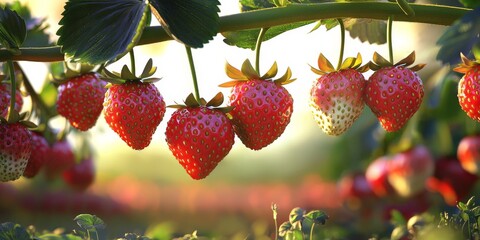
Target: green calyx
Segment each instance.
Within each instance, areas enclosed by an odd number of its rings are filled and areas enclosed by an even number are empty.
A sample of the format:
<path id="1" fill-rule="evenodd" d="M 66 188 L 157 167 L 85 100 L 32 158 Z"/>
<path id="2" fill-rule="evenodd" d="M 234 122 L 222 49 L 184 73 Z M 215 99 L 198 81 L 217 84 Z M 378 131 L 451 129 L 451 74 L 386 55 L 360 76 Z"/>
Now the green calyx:
<path id="1" fill-rule="evenodd" d="M 461 56 L 462 63 L 458 64 L 453 70 L 453 71 L 465 74 L 466 73 L 472 69 L 476 67 L 480 66 L 480 59 L 471 60 L 466 57 L 463 53 L 460 53 L 460 58 Z"/>
<path id="2" fill-rule="evenodd" d="M 342 63 L 338 69 L 334 68 L 330 61 L 321 53 L 320 54 L 318 60 L 318 69 L 314 67 L 310 66 L 312 71 L 317 74 L 320 75 L 324 75 L 330 73 L 348 69 L 354 69 L 362 73 L 367 71 L 369 69 L 368 64 L 361 66 L 362 62 L 362 58 L 360 53 L 357 54 L 357 57 L 350 57 L 345 59 Z"/>
<path id="3" fill-rule="evenodd" d="M 184 102 L 184 104 L 180 104 L 170 105 L 166 107 L 180 109 L 188 107 L 198 107 L 203 106 L 218 110 L 226 114 L 227 113 L 231 111 L 234 107 L 230 106 L 224 107 L 219 107 L 224 101 L 224 95 L 220 92 L 219 91 L 212 99 L 207 102 L 204 98 L 200 98 L 200 101 L 198 102 L 195 97 L 193 93 L 189 94 Z"/>
<path id="4" fill-rule="evenodd" d="M 286 73 L 281 77 L 277 79 L 273 80 L 272 78 L 276 76 L 278 72 L 278 67 L 275 61 L 270 68 L 265 74 L 261 76 L 253 67 L 250 61 L 248 59 L 243 62 L 241 70 L 234 67 L 227 62 L 225 68 L 227 76 L 234 80 L 218 85 L 221 87 L 232 87 L 241 82 L 252 80 L 267 80 L 271 79 L 275 84 L 280 85 L 285 85 L 291 83 L 297 79 L 292 78 L 292 73 L 290 68 L 287 68 Z"/>
<path id="5" fill-rule="evenodd" d="M 379 54 L 375 52 L 372 59 L 373 60 L 368 63 L 368 66 L 371 70 L 376 71 L 384 67 L 395 66 L 402 66 L 406 68 L 408 68 L 413 71 L 418 71 L 422 69 L 427 65 L 425 64 L 418 64 L 411 67 L 408 67 L 413 64 L 415 60 L 415 51 L 413 51 L 413 52 L 403 59 L 396 63 L 395 64 L 387 60 Z"/>
<path id="6" fill-rule="evenodd" d="M 71 79 L 88 73 L 93 72 L 96 67 L 96 66 L 85 63 L 69 62 L 64 62 L 64 72 L 59 78 L 55 77 L 52 77 L 52 81 L 57 84 L 62 84 L 67 82 Z"/>
<path id="7" fill-rule="evenodd" d="M 129 69 L 127 65 L 123 65 L 121 72 L 114 72 L 116 71 L 111 72 L 107 69 L 103 69 L 102 74 L 102 79 L 110 83 L 115 84 L 122 84 L 128 81 L 140 81 L 146 83 L 153 83 L 159 81 L 161 78 L 152 77 L 158 68 L 154 66 L 151 57 L 146 64 L 141 74 L 137 76 Z"/>
<path id="8" fill-rule="evenodd" d="M 19 123 L 25 126 L 30 129 L 34 129 L 38 126 L 34 123 L 28 120 L 27 113 L 28 112 L 19 113 L 15 110 L 13 109 L 9 109 L 7 116 L 10 116 L 6 119 L 1 116 L 0 117 L 0 123 L 3 124 L 10 124 Z"/>

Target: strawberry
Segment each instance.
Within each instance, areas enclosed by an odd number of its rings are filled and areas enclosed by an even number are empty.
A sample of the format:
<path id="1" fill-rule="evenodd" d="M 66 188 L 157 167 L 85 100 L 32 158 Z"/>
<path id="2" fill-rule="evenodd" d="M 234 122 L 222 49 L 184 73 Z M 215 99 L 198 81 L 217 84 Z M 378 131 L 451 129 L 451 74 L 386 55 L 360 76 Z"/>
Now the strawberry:
<path id="1" fill-rule="evenodd" d="M 14 181 L 21 177 L 27 165 L 32 149 L 32 138 L 31 133 L 22 123 L 7 123 L 1 119 L 0 124 L 0 182 Z"/>
<path id="2" fill-rule="evenodd" d="M 54 143 L 51 147 L 49 152 L 50 152 L 48 160 L 45 162 L 45 166 L 46 176 L 51 179 L 52 179 L 59 175 L 64 171 L 75 165 L 75 156 L 71 145 L 67 139 L 60 139 Z"/>
<path id="3" fill-rule="evenodd" d="M 421 105 L 424 94 L 423 85 L 422 81 L 416 72 L 425 66 L 423 63 L 410 68 L 406 68 L 413 63 L 415 59 L 415 53 L 413 52 L 409 56 L 394 65 L 375 52 L 373 59 L 374 62 L 370 62 L 369 67 L 376 72 L 368 79 L 364 94 L 364 101 L 370 108 L 377 117 L 382 127 L 389 132 L 394 132 L 400 130 L 413 115 L 414 115 Z"/>
<path id="4" fill-rule="evenodd" d="M 5 117 L 7 116 L 9 106 L 10 106 L 11 91 L 11 87 L 10 84 L 4 83 L 0 83 L 0 116 Z M 20 111 L 23 105 L 23 100 L 20 91 L 16 90 L 16 94 L 15 99 L 16 103 L 15 104 L 15 109 L 18 113 Z M 2 78 L 0 75 L 0 80 L 1 82 Z"/>
<path id="5" fill-rule="evenodd" d="M 62 173 L 62 177 L 65 182 L 72 188 L 79 191 L 83 191 L 89 187 L 94 182 L 95 176 L 95 170 L 94 163 L 92 157 L 88 157 L 84 159 L 79 163 L 76 164 Z"/>
<path id="6" fill-rule="evenodd" d="M 72 126 L 81 131 L 86 131 L 95 125 L 98 118 L 103 108 L 103 101 L 106 91 L 105 87 L 106 83 L 104 81 L 100 80 L 97 74 L 91 72 L 82 75 L 69 78 L 58 87 L 57 108 L 58 113 L 69 121 Z"/>
<path id="7" fill-rule="evenodd" d="M 217 96 L 208 103 L 198 104 L 192 94 L 185 100 L 186 106 L 175 105 L 179 108 L 174 112 L 167 124 L 166 133 L 166 141 L 171 152 L 192 178 L 198 180 L 207 177 L 224 157 L 229 153 L 234 143 L 234 132 L 232 124 L 222 109 L 212 107 L 219 106 L 223 101 L 223 96 L 220 92 Z M 227 108 L 226 111 L 230 110 L 232 108 Z"/>
<path id="8" fill-rule="evenodd" d="M 41 168 L 47 160 L 49 156 L 50 147 L 46 139 L 38 132 L 32 132 L 32 152 L 28 161 L 28 163 L 24 172 L 23 175 L 28 178 L 32 178 L 37 175 L 37 174 Z"/>
<path id="9" fill-rule="evenodd" d="M 136 150 L 141 150 L 148 146 L 157 127 L 163 119 L 166 108 L 163 98 L 157 88 L 151 81 L 158 80 L 154 78 L 142 79 L 153 75 L 156 69 L 151 66 L 151 58 L 141 76 L 137 77 L 125 67 L 120 75 L 105 71 L 108 78 L 107 81 L 112 79 L 124 83 L 110 85 L 104 99 L 104 114 L 106 121 L 112 130 L 117 133 L 120 137 L 127 145 Z"/>
<path id="10" fill-rule="evenodd" d="M 229 105 L 234 108 L 230 113 L 235 132 L 245 146 L 254 150 L 259 150 L 267 146 L 276 140 L 283 133 L 290 121 L 293 110 L 293 99 L 289 93 L 282 85 L 292 82 L 290 69 L 288 69 L 284 76 L 276 80 L 270 79 L 277 74 L 277 65 L 275 63 L 266 74 L 260 77 L 257 71 L 254 70 L 248 59 L 243 63 L 241 71 L 227 63 L 226 70 L 228 76 L 234 80 L 220 85 L 222 87 L 232 87 L 231 93 L 229 99 Z"/>
<path id="11" fill-rule="evenodd" d="M 388 176 L 390 171 L 389 166 L 391 158 L 387 156 L 381 156 L 369 164 L 366 170 L 365 175 L 367 181 L 370 185 L 373 191 L 377 196 L 382 197 L 388 196 L 393 194 L 394 190 L 391 185 L 388 181 Z"/>
<path id="12" fill-rule="evenodd" d="M 440 193 L 443 197 L 446 203 L 453 206 L 456 204 L 470 193 L 474 187 L 478 179 L 477 175 L 470 173 L 464 169 L 462 167 L 459 161 L 454 157 L 442 157 L 436 161 L 434 175 L 428 179 L 427 183 L 427 187 L 431 190 Z"/>
<path id="13" fill-rule="evenodd" d="M 388 181 L 400 196 L 405 197 L 410 197 L 424 190 L 427 179 L 433 175 L 434 171 L 434 161 L 428 149 L 424 145 L 419 145 L 408 150 L 397 154 L 393 156 L 389 164 L 389 170 Z"/>
<path id="14" fill-rule="evenodd" d="M 458 95 L 457 95 L 459 103 L 463 111 L 471 118 L 475 120 L 480 122 L 480 95 L 479 91 L 480 83 L 480 60 L 473 61 L 468 59 L 462 53 L 461 55 L 462 63 L 455 67 L 454 71 L 465 74 L 464 75 L 459 82 L 458 87 Z"/>
<path id="15" fill-rule="evenodd" d="M 317 123 L 324 132 L 329 135 L 337 136 L 343 133 L 350 128 L 362 112 L 364 107 L 363 94 L 365 84 L 365 79 L 361 73 L 367 68 L 359 68 L 362 61 L 360 54 L 355 58 L 347 58 L 339 68 L 338 70 L 334 69 L 331 63 L 321 53 L 318 60 L 318 65 L 320 69 L 310 68 L 314 72 L 322 76 L 313 84 L 310 93 L 310 108 Z"/>
<path id="16" fill-rule="evenodd" d="M 457 148 L 457 156 L 460 163 L 463 168 L 470 173 L 480 175 L 479 171 L 480 161 L 480 135 L 475 135 L 473 136 L 468 136 L 463 138 L 460 142 Z"/>

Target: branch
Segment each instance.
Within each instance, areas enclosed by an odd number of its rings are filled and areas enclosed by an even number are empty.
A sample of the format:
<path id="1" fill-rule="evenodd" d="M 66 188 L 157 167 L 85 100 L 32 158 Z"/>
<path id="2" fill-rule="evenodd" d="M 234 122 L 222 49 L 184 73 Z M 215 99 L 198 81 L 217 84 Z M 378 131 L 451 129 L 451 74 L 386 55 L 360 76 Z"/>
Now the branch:
<path id="1" fill-rule="evenodd" d="M 416 14 L 412 17 L 406 16 L 396 3 L 386 2 L 340 2 L 338 3 L 300 4 L 293 4 L 286 7 L 272 8 L 229 15 L 220 17 L 220 32 L 235 31 L 268 27 L 297 22 L 325 19 L 338 18 L 361 18 L 385 20 L 390 16 L 394 16 L 396 21 L 401 21 L 423 23 L 441 25 L 449 25 L 472 9 L 440 5 L 410 4 Z M 48 62 L 63 61 L 64 59 L 60 46 L 52 47 L 28 48 L 20 48 L 21 54 L 14 55 L 6 50 L 0 50 L 0 61 L 12 60 L 17 61 L 29 61 Z M 172 40 L 162 27 L 156 26 L 152 27 L 146 27 L 137 45 L 143 45 Z"/>

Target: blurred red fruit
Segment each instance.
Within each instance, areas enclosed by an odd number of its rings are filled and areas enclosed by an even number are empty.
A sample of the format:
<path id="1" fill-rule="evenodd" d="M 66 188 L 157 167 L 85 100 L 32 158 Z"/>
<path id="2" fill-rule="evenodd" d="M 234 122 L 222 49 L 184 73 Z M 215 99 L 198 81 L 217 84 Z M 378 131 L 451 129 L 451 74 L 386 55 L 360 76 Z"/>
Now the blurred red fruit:
<path id="1" fill-rule="evenodd" d="M 427 211 L 431 205 L 428 197 L 428 193 L 425 191 L 423 191 L 407 199 L 398 199 L 400 200 L 388 204 L 384 206 L 383 211 L 383 219 L 387 221 L 391 219 L 392 215 L 391 214 L 393 210 L 399 211 L 406 220 L 417 214 L 419 214 Z"/>
<path id="2" fill-rule="evenodd" d="M 76 164 L 70 168 L 63 172 L 62 176 L 64 181 L 72 188 L 79 191 L 83 191 L 93 184 L 95 177 L 95 169 L 93 159 L 89 157 Z"/>
<path id="3" fill-rule="evenodd" d="M 387 156 L 383 156 L 378 158 L 369 164 L 366 170 L 365 176 L 367 181 L 370 185 L 373 191 L 377 196 L 382 197 L 389 195 L 395 194 L 395 191 L 391 185 L 388 180 L 389 170 L 389 164 L 390 160 Z"/>
<path id="4" fill-rule="evenodd" d="M 23 176 L 28 178 L 32 178 L 37 175 L 37 174 L 44 165 L 44 164 L 48 159 L 49 155 L 50 147 L 46 139 L 38 132 L 32 132 L 32 152 L 29 159 L 25 170 Z"/>
<path id="5" fill-rule="evenodd" d="M 480 136 L 467 136 L 462 139 L 459 144 L 457 150 L 457 156 L 459 161 L 464 169 L 469 172 L 473 174 L 478 174 L 478 172 L 480 161 Z"/>
<path id="6" fill-rule="evenodd" d="M 424 146 L 420 145 L 410 149 L 410 150 L 396 154 L 392 158 L 389 165 L 390 173 L 388 176 L 388 181 L 400 196 L 405 197 L 410 197 L 420 192 L 425 189 L 426 180 L 433 175 L 434 169 L 434 161 L 428 149 Z"/>
<path id="7" fill-rule="evenodd" d="M 376 197 L 369 184 L 366 179 L 364 174 L 360 172 L 355 172 L 346 175 L 342 177 L 338 184 L 338 188 L 339 194 L 341 198 L 349 207 L 353 209 L 357 209 L 361 206 L 362 202 L 366 201 L 375 197 Z"/>
<path id="8" fill-rule="evenodd" d="M 453 206 L 457 204 L 457 202 L 461 200 L 469 194 L 475 185 L 478 178 L 477 175 L 469 173 L 469 172 L 462 168 L 461 164 L 456 158 L 452 157 L 445 157 L 436 161 L 435 168 L 434 176 L 428 179 L 427 184 L 428 189 L 432 191 L 439 192 L 443 197 L 446 203 Z"/>
<path id="9" fill-rule="evenodd" d="M 45 163 L 45 169 L 47 178 L 52 179 L 60 175 L 64 171 L 75 165 L 75 156 L 72 148 L 69 142 L 65 138 L 64 140 L 60 140 L 56 142 L 51 146 L 50 151 L 49 159 Z"/>

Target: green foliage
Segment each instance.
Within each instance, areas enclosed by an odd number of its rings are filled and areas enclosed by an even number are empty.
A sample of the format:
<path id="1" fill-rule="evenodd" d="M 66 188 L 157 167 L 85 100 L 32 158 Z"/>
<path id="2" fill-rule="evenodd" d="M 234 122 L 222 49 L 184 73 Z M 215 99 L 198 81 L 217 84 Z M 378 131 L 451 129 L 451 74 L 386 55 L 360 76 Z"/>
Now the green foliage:
<path id="1" fill-rule="evenodd" d="M 220 3 L 216 0 L 178 0 L 174 1 L 168 0 L 151 0 L 150 3 L 153 8 L 153 12 L 164 28 L 173 38 L 193 48 L 200 48 L 217 34 L 219 30 L 219 17 L 218 15 Z"/>
<path id="2" fill-rule="evenodd" d="M 26 230 L 26 229 L 21 226 L 18 224 L 13 223 L 9 222 L 4 223 L 0 224 L 0 239 L 5 240 L 30 240 L 30 236 Z"/>
<path id="3" fill-rule="evenodd" d="M 463 4 L 465 7 L 470 8 L 475 8 L 480 7 L 480 1 L 476 0 L 459 0 L 459 2 Z"/>
<path id="4" fill-rule="evenodd" d="M 0 44 L 9 49 L 17 49 L 21 46 L 24 41 L 26 37 L 26 26 L 25 22 L 18 14 L 7 7 L 4 8 L 0 7 Z"/>
<path id="5" fill-rule="evenodd" d="M 88 0 L 71 0 L 66 3 L 62 18 L 59 23 L 61 26 L 57 33 L 60 36 L 57 44 L 62 46 L 62 52 L 69 58 L 73 60 L 88 63 L 95 65 L 110 61 L 114 61 L 125 54 L 134 47 L 149 19 L 150 13 L 147 3 L 143 1 L 133 0 L 108 0 L 104 1 Z"/>
<path id="6" fill-rule="evenodd" d="M 440 60 L 444 64 L 448 64 L 452 65 L 460 62 L 459 54 L 462 53 L 469 58 L 473 57 L 472 49 L 476 49 L 480 48 L 480 42 L 477 34 L 480 32 L 480 7 L 466 14 L 445 30 L 442 36 L 438 39 L 437 43 L 440 47 L 437 56 L 437 60 Z"/>
<path id="7" fill-rule="evenodd" d="M 255 49 L 255 45 L 259 34 L 261 29 L 254 29 L 252 30 L 246 30 L 231 32 L 224 32 L 221 34 L 225 37 L 224 42 L 229 45 L 234 46 L 241 47 L 239 48 Z M 266 33 L 264 39 L 266 41 L 275 37 L 283 33 L 296 28 L 312 23 L 312 21 L 308 21 L 306 22 L 301 22 L 270 27 Z"/>

